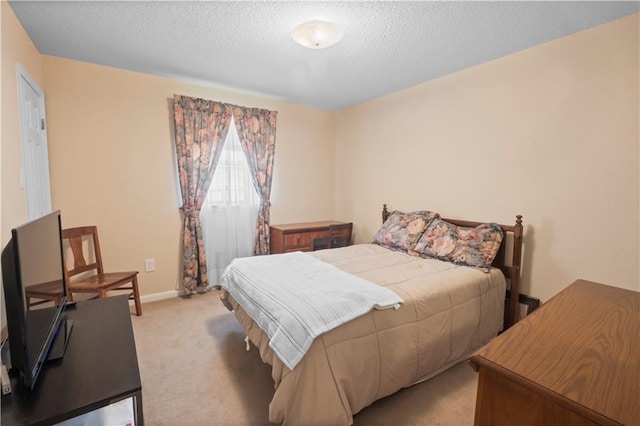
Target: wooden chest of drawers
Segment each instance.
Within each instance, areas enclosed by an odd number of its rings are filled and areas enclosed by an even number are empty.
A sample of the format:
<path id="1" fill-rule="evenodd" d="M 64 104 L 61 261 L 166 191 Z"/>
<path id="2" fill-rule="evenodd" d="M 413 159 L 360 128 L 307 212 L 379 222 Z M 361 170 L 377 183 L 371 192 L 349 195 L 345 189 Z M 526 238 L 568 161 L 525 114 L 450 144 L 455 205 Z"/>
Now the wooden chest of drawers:
<path id="1" fill-rule="evenodd" d="M 553 426 L 576 425 L 640 425 L 640 368 L 638 361 L 640 350 L 640 293 L 582 280 L 578 280 L 477 352 L 471 359 L 472 366 L 479 370 L 479 377 L 475 421 L 475 425 L 538 425 Z"/>
<path id="2" fill-rule="evenodd" d="M 271 254 L 282 253 L 296 251 L 314 251 L 314 241 L 328 238 L 330 225 L 344 223 L 337 221 L 320 221 L 318 222 L 312 222 L 291 224 L 275 225 L 270 225 L 270 230 Z"/>

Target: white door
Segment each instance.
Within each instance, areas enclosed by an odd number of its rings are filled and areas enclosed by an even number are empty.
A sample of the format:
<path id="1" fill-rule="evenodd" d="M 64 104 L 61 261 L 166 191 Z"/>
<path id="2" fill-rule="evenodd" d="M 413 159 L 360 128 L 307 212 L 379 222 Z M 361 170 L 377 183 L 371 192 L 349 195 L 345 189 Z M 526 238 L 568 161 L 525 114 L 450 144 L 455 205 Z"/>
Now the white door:
<path id="1" fill-rule="evenodd" d="M 17 70 L 22 144 L 23 150 L 23 179 L 27 202 L 27 209 L 29 221 L 52 211 L 48 154 L 45 113 L 44 92 L 19 64 Z"/>

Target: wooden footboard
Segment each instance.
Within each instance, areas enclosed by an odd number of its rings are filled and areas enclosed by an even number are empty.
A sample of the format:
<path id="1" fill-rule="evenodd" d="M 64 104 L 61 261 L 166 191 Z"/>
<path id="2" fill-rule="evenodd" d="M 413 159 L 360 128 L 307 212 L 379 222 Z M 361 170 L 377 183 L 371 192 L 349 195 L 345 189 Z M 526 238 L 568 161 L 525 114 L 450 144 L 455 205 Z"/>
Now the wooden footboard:
<path id="1" fill-rule="evenodd" d="M 504 233 L 504 237 L 499 250 L 492 264 L 494 267 L 498 268 L 502 271 L 509 282 L 510 295 L 509 304 L 505 313 L 505 330 L 518 321 L 518 309 L 519 287 L 521 271 L 523 235 L 522 215 L 516 215 L 515 225 L 508 225 L 498 224 L 502 229 Z M 480 225 L 485 222 L 472 221 L 447 218 L 442 218 L 443 220 L 459 226 L 470 227 L 475 227 Z M 383 204 L 382 215 L 382 223 L 386 221 L 390 214 L 385 203 Z M 507 263 L 510 258 L 510 264 Z"/>

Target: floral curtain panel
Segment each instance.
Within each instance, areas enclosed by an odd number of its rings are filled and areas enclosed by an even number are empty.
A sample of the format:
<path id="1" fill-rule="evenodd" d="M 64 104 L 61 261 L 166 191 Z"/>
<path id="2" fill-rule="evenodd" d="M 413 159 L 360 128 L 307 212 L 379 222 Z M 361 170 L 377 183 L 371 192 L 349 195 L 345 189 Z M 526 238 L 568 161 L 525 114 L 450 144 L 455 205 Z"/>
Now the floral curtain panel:
<path id="1" fill-rule="evenodd" d="M 258 255 L 269 254 L 270 250 L 269 232 L 270 210 L 270 195 L 273 172 L 277 112 L 263 109 L 254 108 L 234 107 L 233 114 L 235 124 L 241 144 L 252 172 L 253 181 L 257 192 L 260 196 L 260 204 L 257 221 L 254 254 Z"/>
<path id="2" fill-rule="evenodd" d="M 232 106 L 203 99 L 174 95 L 174 109 L 175 141 L 180 185 L 182 194 L 183 232 L 183 282 L 184 294 L 193 294 L 198 288 L 207 289 L 208 285 L 207 267 L 199 215 L 202 204 L 211 182 L 218 159 L 228 131 L 232 114 Z"/>

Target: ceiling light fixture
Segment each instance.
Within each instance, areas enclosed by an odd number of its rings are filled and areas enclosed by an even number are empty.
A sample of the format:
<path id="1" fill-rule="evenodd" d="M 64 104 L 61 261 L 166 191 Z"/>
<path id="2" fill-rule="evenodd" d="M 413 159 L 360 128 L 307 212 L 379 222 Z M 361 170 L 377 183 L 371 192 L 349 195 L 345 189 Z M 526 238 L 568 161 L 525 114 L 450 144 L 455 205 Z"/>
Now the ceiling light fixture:
<path id="1" fill-rule="evenodd" d="M 342 39 L 343 33 L 341 29 L 334 24 L 322 21 L 309 21 L 298 26 L 293 30 L 292 35 L 293 39 L 298 43 L 303 46 L 314 49 L 323 49 L 334 45 Z"/>

